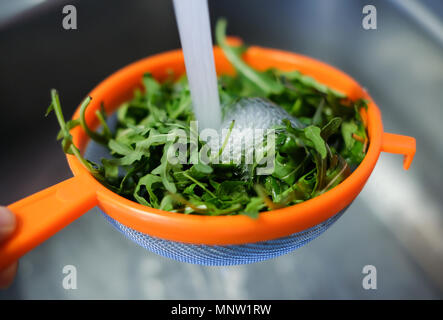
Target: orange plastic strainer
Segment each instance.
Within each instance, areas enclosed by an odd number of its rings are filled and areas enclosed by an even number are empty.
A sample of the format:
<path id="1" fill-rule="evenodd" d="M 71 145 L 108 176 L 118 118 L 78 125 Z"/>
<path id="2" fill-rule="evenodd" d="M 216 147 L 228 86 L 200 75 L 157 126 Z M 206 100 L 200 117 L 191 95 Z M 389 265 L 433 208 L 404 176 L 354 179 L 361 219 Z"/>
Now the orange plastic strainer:
<path id="1" fill-rule="evenodd" d="M 297 205 L 262 213 L 255 220 L 243 215 L 227 216 L 210 216 L 188 215 L 164 211 L 144 206 L 115 194 L 92 177 L 84 166 L 74 156 L 66 155 L 74 177 L 10 205 L 9 209 L 16 214 L 18 223 L 17 229 L 10 239 L 0 246 L 0 270 L 11 263 L 95 206 L 99 207 L 120 231 L 130 234 L 131 239 L 155 252 L 183 261 L 205 264 L 232 264 L 258 261 L 284 253 L 309 241 L 323 231 L 337 214 L 347 208 L 363 188 L 377 161 L 381 151 L 404 154 L 403 167 L 408 170 L 415 153 L 415 138 L 384 132 L 379 109 L 365 90 L 354 80 L 344 73 L 326 64 L 305 56 L 277 50 L 251 46 L 244 54 L 244 60 L 254 68 L 262 70 L 272 67 L 284 70 L 298 70 L 333 88 L 346 93 L 351 99 L 364 98 L 369 100 L 369 108 L 362 115 L 367 124 L 370 142 L 367 154 L 362 162 L 346 180 L 326 193 Z M 172 70 L 177 76 L 185 72 L 184 59 L 181 51 L 177 50 L 149 57 L 126 66 L 100 83 L 89 95 L 93 98 L 86 113 L 86 119 L 89 126 L 95 129 L 99 124 L 94 114 L 103 102 L 108 113 L 112 113 L 123 102 L 130 99 L 135 88 L 141 86 L 140 80 L 145 72 L 150 72 L 159 80 L 165 79 Z M 233 69 L 220 48 L 214 48 L 214 56 L 218 73 L 234 73 Z M 83 153 L 88 143 L 88 136 L 78 127 L 72 130 L 73 142 Z M 254 251 L 259 245 L 261 252 L 242 261 L 242 256 Z M 287 239 L 294 239 L 297 234 L 297 245 L 287 246 Z M 280 251 L 274 247 L 276 240 L 286 249 Z M 170 246 L 178 244 L 181 255 L 177 258 L 177 251 Z M 148 241 L 153 241 L 163 247 L 151 247 Z M 236 260 L 229 259 L 229 254 L 236 255 Z M 73 118 L 79 118 L 78 109 Z"/>

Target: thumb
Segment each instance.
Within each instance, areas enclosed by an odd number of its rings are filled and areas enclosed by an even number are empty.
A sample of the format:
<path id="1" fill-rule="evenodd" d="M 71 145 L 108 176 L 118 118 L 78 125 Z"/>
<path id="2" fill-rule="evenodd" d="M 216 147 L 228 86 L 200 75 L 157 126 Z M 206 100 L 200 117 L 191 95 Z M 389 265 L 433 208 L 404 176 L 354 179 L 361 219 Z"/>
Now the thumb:
<path id="1" fill-rule="evenodd" d="M 0 242 L 4 241 L 4 240 L 12 234 L 16 226 L 16 219 L 14 214 L 9 210 L 5 207 L 0 207 Z"/>

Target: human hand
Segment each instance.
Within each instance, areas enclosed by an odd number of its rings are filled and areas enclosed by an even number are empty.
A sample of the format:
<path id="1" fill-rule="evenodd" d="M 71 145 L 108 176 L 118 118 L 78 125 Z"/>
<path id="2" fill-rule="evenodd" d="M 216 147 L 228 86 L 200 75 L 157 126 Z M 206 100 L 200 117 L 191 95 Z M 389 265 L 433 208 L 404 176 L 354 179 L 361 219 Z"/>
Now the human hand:
<path id="1" fill-rule="evenodd" d="M 13 232 L 16 226 L 16 220 L 14 214 L 5 207 L 0 207 L 0 244 L 6 240 Z M 0 271 L 0 288 L 5 288 L 9 287 L 12 283 L 16 273 L 18 264 L 17 261 L 11 265 L 1 270 Z"/>

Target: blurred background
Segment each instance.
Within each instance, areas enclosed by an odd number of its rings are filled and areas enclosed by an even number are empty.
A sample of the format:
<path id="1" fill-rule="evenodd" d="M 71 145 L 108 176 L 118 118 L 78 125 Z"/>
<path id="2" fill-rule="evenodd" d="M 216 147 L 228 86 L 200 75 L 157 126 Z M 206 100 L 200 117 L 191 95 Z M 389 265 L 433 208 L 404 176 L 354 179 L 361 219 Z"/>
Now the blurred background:
<path id="1" fill-rule="evenodd" d="M 204 267 L 180 263 L 154 255 L 124 238 L 94 209 L 21 259 L 18 275 L 12 287 L 0 292 L 0 299 L 308 299 L 441 299 L 443 295 L 443 142 L 443 2 L 439 0 L 333 0 L 209 0 L 212 22 L 222 15 L 229 20 L 228 33 L 242 37 L 246 43 L 289 50 L 314 57 L 342 69 L 366 87 L 382 111 L 385 131 L 413 136 L 417 138 L 417 154 L 410 170 L 403 172 L 401 156 L 382 154 L 366 187 L 343 217 L 324 234 L 306 246 L 285 256 L 257 264 L 232 267 Z M 7 204 L 72 176 L 56 137 L 58 127 L 54 117 L 43 118 L 50 101 L 49 89 L 54 87 L 59 90 L 65 114 L 70 116 L 85 95 L 105 77 L 134 60 L 180 46 L 171 1 L 149 0 L 77 0 L 0 0 L 0 166 L 2 174 L 0 182 L 0 203 Z M 78 269 L 78 290 L 66 290 L 62 288 L 63 266 L 71 264 Z M 367 4 L 375 5 L 377 10 L 377 30 L 362 29 L 362 7 Z M 62 8 L 70 3 L 77 8 L 77 30 L 64 30 Z M 377 269 L 377 290 L 364 290 L 362 286 L 364 265 L 374 265 Z"/>

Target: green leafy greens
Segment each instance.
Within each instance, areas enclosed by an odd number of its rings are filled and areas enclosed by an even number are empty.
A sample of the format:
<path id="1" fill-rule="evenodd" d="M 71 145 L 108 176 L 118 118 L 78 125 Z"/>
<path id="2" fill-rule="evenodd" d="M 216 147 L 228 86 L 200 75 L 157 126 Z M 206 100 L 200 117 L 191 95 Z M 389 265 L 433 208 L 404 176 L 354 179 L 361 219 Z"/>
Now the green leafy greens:
<path id="1" fill-rule="evenodd" d="M 200 161 L 205 143 L 189 124 L 194 118 L 188 84 L 185 75 L 176 81 L 170 79 L 160 83 L 147 72 L 142 79 L 145 90 L 135 90 L 133 98 L 120 106 L 117 112 L 118 125 L 112 133 L 106 122 L 106 116 L 103 107 L 95 113 L 102 127 L 101 132 L 91 130 L 85 120 L 85 112 L 91 98 L 87 98 L 81 105 L 79 118 L 66 122 L 63 116 L 58 95 L 55 89 L 51 91 L 52 102 L 47 113 L 54 111 L 61 128 L 58 136 L 66 153 L 74 154 L 98 180 L 111 190 L 127 198 L 147 206 L 170 211 L 206 215 L 223 215 L 242 214 L 256 218 L 260 212 L 300 203 L 323 193 L 341 183 L 364 158 L 368 143 L 367 133 L 359 112 L 366 104 L 365 100 L 352 101 L 343 94 L 297 71 L 283 71 L 272 69 L 262 72 L 253 69 L 242 60 L 243 46 L 235 47 L 228 45 L 226 38 L 226 20 L 219 20 L 216 29 L 217 42 L 238 73 L 234 76 L 226 75 L 219 76 L 219 91 L 222 105 L 229 105 L 243 97 L 263 97 L 279 105 L 304 124 L 304 128 L 294 128 L 288 119 L 276 127 L 276 141 L 274 171 L 269 175 L 255 175 L 255 169 L 261 165 L 256 162 L 247 176 L 235 163 L 204 163 Z M 102 159 L 100 165 L 84 159 L 79 150 L 73 145 L 70 130 L 79 125 L 92 140 L 107 147 L 112 158 Z M 171 163 L 167 158 L 174 142 L 187 149 L 187 157 L 194 157 L 197 151 L 197 161 L 182 163 Z"/>

